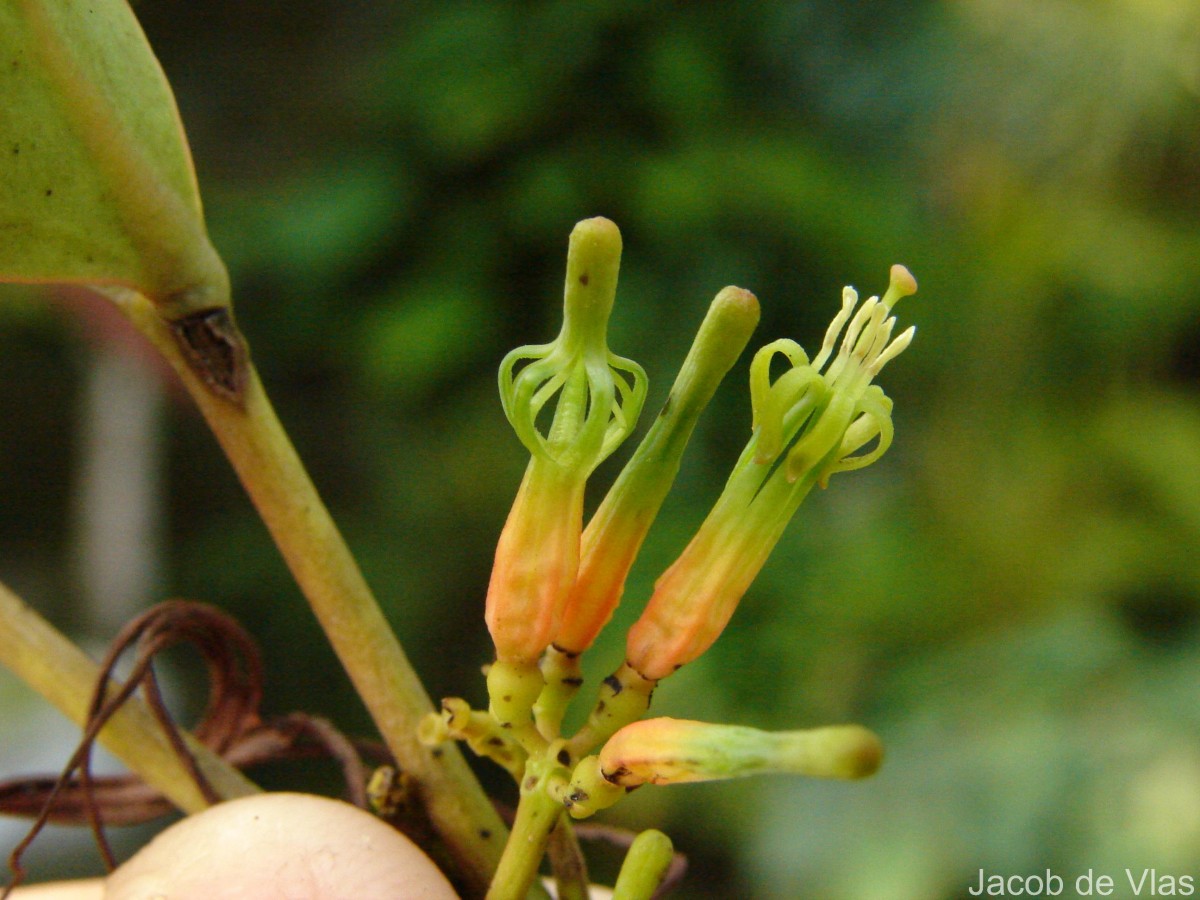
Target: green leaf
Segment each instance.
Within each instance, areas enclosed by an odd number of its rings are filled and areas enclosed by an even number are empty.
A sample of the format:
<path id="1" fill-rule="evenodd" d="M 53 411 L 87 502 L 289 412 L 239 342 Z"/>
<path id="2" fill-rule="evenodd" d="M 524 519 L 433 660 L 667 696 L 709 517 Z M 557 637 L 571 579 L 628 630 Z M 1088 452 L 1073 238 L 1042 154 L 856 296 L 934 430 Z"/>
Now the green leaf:
<path id="1" fill-rule="evenodd" d="M 69 282 L 128 286 L 152 298 L 169 318 L 228 303 L 228 282 L 224 267 L 208 240 L 190 155 L 170 88 L 129 6 L 122 0 L 0 0 L 0 280 L 31 282 Z"/>

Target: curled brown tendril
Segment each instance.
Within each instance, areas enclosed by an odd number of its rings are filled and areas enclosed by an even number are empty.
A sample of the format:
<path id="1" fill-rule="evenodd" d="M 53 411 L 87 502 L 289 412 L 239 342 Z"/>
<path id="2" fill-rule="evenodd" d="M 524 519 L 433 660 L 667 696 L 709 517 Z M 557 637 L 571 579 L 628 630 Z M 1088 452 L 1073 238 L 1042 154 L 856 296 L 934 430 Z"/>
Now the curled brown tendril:
<path id="1" fill-rule="evenodd" d="M 325 720 L 301 712 L 265 721 L 259 716 L 263 679 L 262 657 L 253 639 L 233 618 L 211 605 L 185 600 L 170 600 L 152 608 L 123 627 L 103 658 L 79 745 L 58 777 L 34 776 L 0 782 L 0 814 L 34 817 L 30 830 L 8 856 L 12 882 L 0 890 L 1 900 L 24 879 L 23 855 L 47 823 L 89 825 L 107 869 L 117 866 L 104 826 L 137 824 L 168 814 L 174 807 L 163 795 L 135 775 L 94 776 L 91 771 L 92 748 L 98 734 L 126 700 L 140 688 L 142 696 L 198 790 L 210 804 L 221 800 L 195 761 L 182 732 L 165 706 L 153 666 L 156 655 L 183 643 L 196 647 L 206 666 L 210 689 L 204 713 L 193 734 L 199 741 L 236 767 L 243 768 L 267 762 L 316 756 L 334 759 L 341 765 L 349 801 L 365 809 L 366 773 L 360 751 L 382 762 L 387 756 L 377 744 L 355 744 Z M 132 648 L 135 656 L 129 675 L 122 683 L 112 677 L 120 658 Z"/>

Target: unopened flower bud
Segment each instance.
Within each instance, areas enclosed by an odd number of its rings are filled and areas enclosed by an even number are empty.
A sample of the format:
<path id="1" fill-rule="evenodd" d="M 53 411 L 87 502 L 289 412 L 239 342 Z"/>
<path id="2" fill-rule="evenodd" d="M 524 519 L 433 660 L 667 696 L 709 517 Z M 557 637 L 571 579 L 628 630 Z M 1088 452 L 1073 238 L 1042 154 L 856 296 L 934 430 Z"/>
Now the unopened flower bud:
<path id="1" fill-rule="evenodd" d="M 644 784 L 666 784 L 725 779 L 765 773 L 790 773 L 814 777 L 856 779 L 873 774 L 881 764 L 883 751 L 877 736 L 858 725 L 832 726 L 800 731 L 770 732 L 747 727 L 662 718 L 638 721 L 618 731 L 599 752 L 599 768 L 604 779 L 615 786 L 632 787 Z"/>
<path id="2" fill-rule="evenodd" d="M 661 831 L 650 829 L 639 834 L 632 843 L 623 863 L 614 888 L 614 898 L 652 897 L 667 876 L 674 858 L 674 847 L 669 837 Z"/>

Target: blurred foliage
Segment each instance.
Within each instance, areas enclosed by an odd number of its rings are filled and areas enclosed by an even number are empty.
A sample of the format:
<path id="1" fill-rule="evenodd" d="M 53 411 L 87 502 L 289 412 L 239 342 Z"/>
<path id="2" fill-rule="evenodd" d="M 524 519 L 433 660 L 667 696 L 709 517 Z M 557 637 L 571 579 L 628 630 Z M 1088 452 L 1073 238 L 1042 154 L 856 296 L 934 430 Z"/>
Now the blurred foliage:
<path id="1" fill-rule="evenodd" d="M 608 819 L 635 827 L 662 826 L 693 861 L 684 897 L 956 898 L 978 872 L 1194 871 L 1200 863 L 1200 575 L 1195 550 L 1200 528 L 1200 9 L 1190 0 L 1004 0 L 646 4 L 630 2 L 244 3 L 233 0 L 141 0 L 135 7 L 175 87 L 192 142 L 215 243 L 232 267 L 240 320 L 282 416 L 433 693 L 483 698 L 478 667 L 489 655 L 481 613 L 492 548 L 525 462 L 495 400 L 494 369 L 508 347 L 554 336 L 567 232 L 577 219 L 603 213 L 622 226 L 626 250 L 611 345 L 646 365 L 658 404 L 712 295 L 727 282 L 754 289 L 765 307 L 757 343 L 789 335 L 814 348 L 846 282 L 877 293 L 894 261 L 911 266 L 922 287 L 898 312 L 919 327 L 915 345 L 883 378 L 896 406 L 897 443 L 882 463 L 811 497 L 719 643 L 657 692 L 658 711 L 773 728 L 859 720 L 880 731 L 892 753 L 877 779 L 855 786 L 771 780 L 638 791 Z M 168 592 L 209 599 L 238 612 L 266 645 L 272 709 L 310 708 L 358 731 L 369 727 L 261 527 L 199 420 L 182 403 L 170 414 Z M 14 290 L 0 307 L 0 510 L 2 575 L 65 624 L 83 620 L 66 566 L 75 396 L 92 331 Z M 750 425 L 743 360 L 703 422 L 613 625 L 588 662 L 597 678 L 619 662 L 623 627 L 713 501 Z M 597 497 L 620 460 L 597 473 Z"/>

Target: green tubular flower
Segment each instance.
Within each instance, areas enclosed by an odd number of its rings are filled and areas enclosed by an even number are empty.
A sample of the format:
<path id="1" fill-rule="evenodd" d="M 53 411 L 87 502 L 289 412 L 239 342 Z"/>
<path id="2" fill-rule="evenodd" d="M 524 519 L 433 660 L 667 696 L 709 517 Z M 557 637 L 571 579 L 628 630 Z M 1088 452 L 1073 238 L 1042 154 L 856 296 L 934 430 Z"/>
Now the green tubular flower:
<path id="1" fill-rule="evenodd" d="M 615 804 L 630 790 L 649 783 L 657 785 L 729 779 L 759 774 L 787 773 L 823 778 L 858 779 L 871 775 L 879 768 L 883 757 L 882 744 L 874 733 L 858 725 L 843 725 L 774 733 L 747 727 L 661 717 L 636 721 L 622 728 L 609 738 L 598 754 L 585 757 L 574 767 L 569 785 L 562 790 L 562 802 L 573 818 L 583 818 Z"/>
<path id="2" fill-rule="evenodd" d="M 667 784 L 726 779 L 764 773 L 791 773 L 813 777 L 855 779 L 872 775 L 882 762 L 883 748 L 875 734 L 858 725 L 830 726 L 808 730 L 769 732 L 743 726 L 704 723 L 663 717 L 638 721 L 617 732 L 599 752 L 599 767 L 606 781 L 629 789 L 644 784 Z"/>
<path id="3" fill-rule="evenodd" d="M 751 292 L 732 286 L 722 289 L 712 302 L 667 399 L 648 432 L 582 533 L 578 574 L 564 610 L 561 629 L 541 663 L 547 686 L 534 708 L 539 727 L 543 735 L 557 734 L 567 707 L 582 683 L 579 655 L 588 648 L 611 617 L 620 600 L 627 575 L 647 533 L 678 472 L 680 460 L 699 416 L 747 343 L 759 319 L 759 303 Z"/>
<path id="4" fill-rule="evenodd" d="M 890 287 L 882 299 L 872 296 L 855 311 L 859 298 L 852 288 L 844 289 L 842 307 L 829 328 L 820 351 L 811 364 L 800 346 L 789 340 L 772 342 L 757 353 L 751 367 L 752 436 L 712 511 L 682 555 L 656 582 L 654 595 L 627 637 L 627 663 L 647 679 L 658 680 L 700 655 L 716 640 L 804 497 L 816 483 L 825 486 L 833 473 L 865 467 L 886 452 L 892 440 L 891 402 L 872 381 L 884 366 L 908 346 L 916 330 L 910 327 L 893 339 L 895 318 L 888 315 L 895 301 L 916 291 L 916 282 L 903 266 L 892 266 Z M 769 369 L 776 356 L 783 356 L 791 367 L 772 382 Z M 858 453 L 874 440 L 873 450 Z"/>
<path id="5" fill-rule="evenodd" d="M 565 611 L 562 629 L 554 640 L 557 649 L 578 654 L 589 648 L 618 605 L 626 578 L 650 526 L 674 480 L 684 451 L 699 416 L 744 348 L 759 320 L 759 304 L 753 293 L 733 286 L 722 289 L 713 301 L 661 412 L 583 532 L 579 573 Z"/>
<path id="6" fill-rule="evenodd" d="M 527 674 L 560 628 L 562 612 L 577 573 L 584 487 L 589 474 L 632 432 L 644 401 L 647 381 L 639 365 L 615 355 L 607 347 L 606 330 L 615 295 L 621 249 L 620 233 L 612 222 L 599 217 L 580 222 L 572 232 L 569 245 L 562 330 L 553 343 L 514 349 L 502 363 L 498 380 L 505 414 L 532 457 L 498 543 L 487 599 L 485 617 L 497 651 L 497 679 L 506 679 L 505 670 Z"/>

